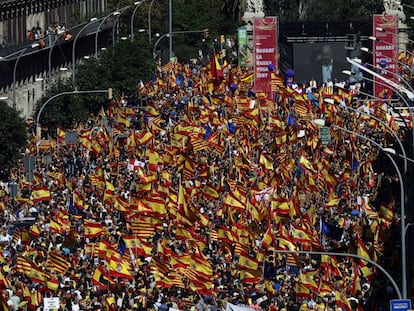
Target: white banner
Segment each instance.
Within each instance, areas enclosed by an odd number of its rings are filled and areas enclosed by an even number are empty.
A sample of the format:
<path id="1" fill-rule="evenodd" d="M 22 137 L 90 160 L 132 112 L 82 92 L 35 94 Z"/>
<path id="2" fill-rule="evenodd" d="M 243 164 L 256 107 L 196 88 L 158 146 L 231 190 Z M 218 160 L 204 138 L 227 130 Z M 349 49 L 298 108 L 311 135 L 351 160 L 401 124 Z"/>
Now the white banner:
<path id="1" fill-rule="evenodd" d="M 226 311 L 256 311 L 256 309 L 246 306 L 235 305 L 227 302 Z"/>

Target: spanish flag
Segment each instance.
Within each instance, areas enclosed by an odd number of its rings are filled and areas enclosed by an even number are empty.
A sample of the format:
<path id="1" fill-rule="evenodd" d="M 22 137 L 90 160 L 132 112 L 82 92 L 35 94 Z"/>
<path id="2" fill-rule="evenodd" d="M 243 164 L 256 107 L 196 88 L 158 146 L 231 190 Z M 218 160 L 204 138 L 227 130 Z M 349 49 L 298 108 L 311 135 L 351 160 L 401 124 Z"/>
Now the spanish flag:
<path id="1" fill-rule="evenodd" d="M 92 283 L 100 288 L 105 290 L 106 289 L 108 288 L 110 284 L 114 284 L 115 283 L 113 280 L 104 269 L 104 268 L 100 266 L 95 269 L 92 279 Z"/>
<path id="2" fill-rule="evenodd" d="M 351 311 L 353 310 L 350 305 L 348 301 L 343 293 L 339 291 L 335 291 L 335 295 L 336 305 L 342 309 L 342 310 L 347 311 Z"/>
<path id="3" fill-rule="evenodd" d="M 238 264 L 238 268 L 241 269 L 250 269 L 257 270 L 259 266 L 259 264 L 256 258 L 253 258 L 251 257 L 247 254 L 243 252 L 239 255 Z"/>
<path id="4" fill-rule="evenodd" d="M 32 197 L 33 203 L 36 203 L 42 201 L 50 201 L 51 199 L 51 195 L 49 189 L 46 187 L 40 187 L 32 190 Z"/>
<path id="5" fill-rule="evenodd" d="M 48 279 L 46 282 L 47 288 L 53 291 L 56 291 L 59 287 L 59 280 L 57 279 Z"/>
<path id="6" fill-rule="evenodd" d="M 240 270 L 240 281 L 243 283 L 251 283 L 256 284 L 260 281 L 262 277 L 262 273 L 260 270 L 250 269 L 243 269 L 245 270 Z"/>
<path id="7" fill-rule="evenodd" d="M 229 207 L 234 208 L 240 210 L 244 210 L 246 206 L 240 201 L 232 195 L 229 193 L 224 199 L 223 204 Z"/>
<path id="8" fill-rule="evenodd" d="M 108 267 L 109 271 L 109 275 L 112 277 L 117 277 L 123 279 L 133 279 L 133 276 L 131 272 L 132 270 L 130 263 L 129 263 L 124 260 L 117 258 L 115 258 L 112 256 L 109 262 L 109 266 Z"/>
<path id="9" fill-rule="evenodd" d="M 66 132 L 63 128 L 59 127 L 57 127 L 57 143 L 64 143 L 65 141 Z"/>
<path id="10" fill-rule="evenodd" d="M 264 235 L 262 239 L 262 247 L 266 248 L 267 249 L 272 245 L 273 241 L 273 233 L 270 226 L 269 227 Z"/>
<path id="11" fill-rule="evenodd" d="M 103 234 L 106 234 L 107 232 L 107 228 L 105 228 L 102 224 L 92 221 L 85 219 L 84 222 L 84 237 L 87 238 L 93 238 Z"/>

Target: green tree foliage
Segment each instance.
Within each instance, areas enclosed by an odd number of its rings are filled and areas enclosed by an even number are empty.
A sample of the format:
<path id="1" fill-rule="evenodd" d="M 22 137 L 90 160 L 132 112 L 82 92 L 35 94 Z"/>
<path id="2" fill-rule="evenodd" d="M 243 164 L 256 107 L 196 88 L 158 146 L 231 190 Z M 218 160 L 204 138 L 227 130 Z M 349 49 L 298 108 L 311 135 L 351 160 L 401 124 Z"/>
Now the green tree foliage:
<path id="1" fill-rule="evenodd" d="M 22 156 L 27 144 L 27 133 L 24 120 L 19 116 L 18 112 L 9 106 L 4 102 L 0 100 L 0 114 L 4 120 L 0 124 L 0 179 L 6 179 L 9 175 L 10 168 L 16 167 L 18 161 Z"/>
<path id="2" fill-rule="evenodd" d="M 344 0 L 340 1 L 336 0 L 334 1 L 314 1 L 310 7 L 306 16 L 306 20 L 324 20 L 328 21 L 345 20 L 368 20 L 372 18 L 372 14 L 377 13 L 382 13 L 384 9 L 382 0 L 373 0 L 369 1 L 363 0 Z"/>
<path id="3" fill-rule="evenodd" d="M 283 21 L 296 21 L 300 20 L 304 21 L 319 20 L 325 21 L 342 20 L 355 20 L 368 19 L 375 13 L 383 13 L 383 0 L 332 0 L 328 1 L 324 0 L 280 0 L 276 1 L 272 0 L 264 0 L 265 14 L 269 16 L 278 16 Z M 234 20 L 239 20 L 242 16 L 246 8 L 246 1 L 242 0 L 224 0 L 221 6 L 223 14 Z"/>

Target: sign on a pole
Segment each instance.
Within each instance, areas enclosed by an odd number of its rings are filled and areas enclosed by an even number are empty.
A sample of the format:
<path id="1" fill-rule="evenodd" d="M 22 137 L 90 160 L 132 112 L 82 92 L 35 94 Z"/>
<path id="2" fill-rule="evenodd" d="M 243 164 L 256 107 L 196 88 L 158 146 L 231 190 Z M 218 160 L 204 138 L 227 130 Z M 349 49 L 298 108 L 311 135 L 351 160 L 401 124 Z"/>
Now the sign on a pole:
<path id="1" fill-rule="evenodd" d="M 35 157 L 33 156 L 24 156 L 23 160 L 23 164 L 24 164 L 26 180 L 29 182 L 32 182 L 34 178 L 33 173 L 35 169 Z"/>
<path id="2" fill-rule="evenodd" d="M 320 137 L 322 144 L 328 144 L 330 141 L 330 128 L 325 126 L 321 127 L 320 128 Z"/>
<path id="3" fill-rule="evenodd" d="M 409 311 L 411 308 L 411 300 L 409 299 L 393 299 L 395 300 L 390 300 L 390 310 L 393 311 Z"/>

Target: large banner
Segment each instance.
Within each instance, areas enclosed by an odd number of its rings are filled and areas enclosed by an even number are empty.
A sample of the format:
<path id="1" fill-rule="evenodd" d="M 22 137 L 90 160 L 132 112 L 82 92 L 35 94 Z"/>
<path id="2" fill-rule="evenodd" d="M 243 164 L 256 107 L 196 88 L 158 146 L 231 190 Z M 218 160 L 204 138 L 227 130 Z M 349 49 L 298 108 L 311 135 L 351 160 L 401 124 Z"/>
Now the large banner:
<path id="1" fill-rule="evenodd" d="M 398 70 L 397 66 L 398 52 L 398 16 L 396 15 L 378 14 L 373 16 L 373 35 L 376 39 L 373 44 L 373 64 L 377 70 L 377 72 L 387 79 L 388 79 L 396 83 Z M 391 95 L 391 88 L 382 80 L 374 76 L 374 96 L 383 98 Z M 387 89 L 386 93 L 383 91 Z"/>
<path id="2" fill-rule="evenodd" d="M 257 18 L 253 19 L 253 45 L 254 49 L 253 53 L 254 57 L 254 88 L 256 92 L 270 92 L 270 76 L 269 65 L 272 64 L 276 73 L 278 71 L 277 42 L 277 17 L 265 17 L 263 18 Z"/>

